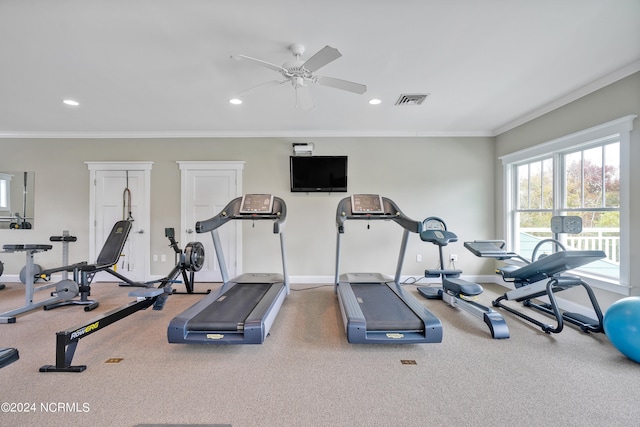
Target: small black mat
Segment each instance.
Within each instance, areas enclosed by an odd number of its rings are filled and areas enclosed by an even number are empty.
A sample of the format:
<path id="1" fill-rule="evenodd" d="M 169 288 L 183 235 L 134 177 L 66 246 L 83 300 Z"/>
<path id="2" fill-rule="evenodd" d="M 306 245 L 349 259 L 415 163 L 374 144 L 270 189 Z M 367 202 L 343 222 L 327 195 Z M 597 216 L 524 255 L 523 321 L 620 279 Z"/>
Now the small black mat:
<path id="1" fill-rule="evenodd" d="M 0 368 L 1 368 L 19 359 L 19 353 L 17 349 L 13 348 L 0 348 Z"/>

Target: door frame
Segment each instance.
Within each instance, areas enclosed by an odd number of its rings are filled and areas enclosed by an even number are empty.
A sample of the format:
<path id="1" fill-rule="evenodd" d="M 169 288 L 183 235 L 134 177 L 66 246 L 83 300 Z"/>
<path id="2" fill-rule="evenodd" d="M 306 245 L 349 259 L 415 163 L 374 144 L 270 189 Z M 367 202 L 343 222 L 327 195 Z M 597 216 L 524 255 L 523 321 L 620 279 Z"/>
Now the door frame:
<path id="1" fill-rule="evenodd" d="M 134 162 L 103 162 L 85 161 L 90 173 L 90 198 L 89 202 L 90 206 L 89 219 L 89 260 L 95 260 L 97 256 L 95 236 L 96 232 L 96 173 L 99 171 L 144 171 L 144 187 L 142 196 L 144 200 L 144 207 L 142 213 L 143 222 L 144 224 L 142 237 L 144 253 L 142 256 L 144 280 L 149 280 L 150 276 L 150 234 L 149 232 L 151 224 L 150 211 L 151 177 L 152 161 Z"/>
<path id="2" fill-rule="evenodd" d="M 196 170 L 219 171 L 228 171 L 230 170 L 235 172 L 235 189 L 236 193 L 234 198 L 242 196 L 244 161 L 177 161 L 181 174 L 181 217 L 180 221 L 181 227 L 181 237 L 185 243 L 188 239 L 186 231 L 189 228 L 195 228 L 195 224 L 186 224 L 186 217 L 187 173 Z M 242 227 L 239 221 L 233 221 L 226 226 L 234 226 L 236 235 L 236 274 L 242 274 L 243 270 L 242 253 Z"/>

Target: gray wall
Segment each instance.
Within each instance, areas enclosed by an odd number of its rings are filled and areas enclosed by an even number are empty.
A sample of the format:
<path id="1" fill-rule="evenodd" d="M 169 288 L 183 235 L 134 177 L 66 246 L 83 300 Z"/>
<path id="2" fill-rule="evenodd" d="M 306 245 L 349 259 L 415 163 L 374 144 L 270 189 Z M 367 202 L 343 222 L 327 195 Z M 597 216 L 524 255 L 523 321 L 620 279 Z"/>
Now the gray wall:
<path id="1" fill-rule="evenodd" d="M 527 123 L 502 134 L 496 137 L 496 158 L 532 146 L 548 141 L 628 115 L 640 115 L 640 72 L 630 76 Z M 637 118 L 634 122 L 634 129 L 631 134 L 631 159 L 630 208 L 631 228 L 630 232 L 631 254 L 640 252 L 640 194 L 637 189 L 640 182 L 640 169 L 634 166 L 640 159 L 640 122 Z M 496 161 L 495 201 L 497 211 L 501 210 L 503 202 L 502 162 Z M 630 282 L 633 287 L 633 295 L 640 295 L 640 264 L 631 262 Z M 598 290 L 598 297 L 602 305 L 606 306 L 622 296 Z M 496 231 L 500 236 L 505 228 L 501 216 L 496 216 Z"/>
<path id="2" fill-rule="evenodd" d="M 335 213 L 338 201 L 351 193 L 376 192 L 393 199 L 409 217 L 420 220 L 428 216 L 441 216 L 459 237 L 459 242 L 448 247 L 446 253 L 457 253 L 465 275 L 493 275 L 493 263 L 473 256 L 461 246 L 464 240 L 502 238 L 502 166 L 498 157 L 630 114 L 640 115 L 640 72 L 494 138 L 311 138 L 316 147 L 314 155 L 349 155 L 349 193 L 325 194 L 302 194 L 289 192 L 288 163 L 292 140 L 282 138 L 214 139 L 0 139 L 0 170 L 35 170 L 35 230 L 0 230 L 0 243 L 47 243 L 50 236 L 67 229 L 79 239 L 70 248 L 70 261 L 88 260 L 89 174 L 85 161 L 153 161 L 151 189 L 151 254 L 167 254 L 168 263 L 151 262 L 151 274 L 161 276 L 171 270 L 173 257 L 164 238 L 164 227 L 180 227 L 180 173 L 176 160 L 245 160 L 243 192 L 269 192 L 286 199 L 289 214 L 286 232 L 289 274 L 298 278 L 324 278 L 333 276 L 335 257 Z M 401 231 L 394 223 L 374 222 L 368 231 L 364 222 L 348 222 L 344 238 L 342 271 L 371 271 L 394 274 Z M 278 271 L 280 263 L 275 238 L 266 227 L 243 223 L 244 271 Z M 403 274 L 421 278 L 425 268 L 436 266 L 436 246 L 420 242 L 418 236 L 412 236 L 405 261 Z M 640 198 L 637 190 L 640 179 L 640 170 L 631 168 L 631 253 L 640 253 Z M 2 254 L 0 258 L 5 264 L 5 275 L 17 274 L 24 264 L 23 254 Z M 45 267 L 60 265 L 61 249 L 56 247 L 51 251 L 38 255 L 37 261 Z M 631 143 L 631 159 L 640 159 L 640 126 L 636 121 Z M 640 265 L 631 264 L 631 280 L 635 294 L 639 294 Z M 598 290 L 599 301 L 605 307 L 622 296 Z M 416 254 L 423 255 L 423 263 L 416 262 Z"/>
<path id="3" fill-rule="evenodd" d="M 315 155 L 349 155 L 349 193 L 323 194 L 290 193 L 289 188 L 289 157 L 293 140 L 273 138 L 221 139 L 0 139 L 0 148 L 4 154 L 0 160 L 0 169 L 35 171 L 35 228 L 31 230 L 0 230 L 0 243 L 48 243 L 49 237 L 67 229 L 79 239 L 70 246 L 70 262 L 87 260 L 89 236 L 89 173 L 85 161 L 152 161 L 151 182 L 151 254 L 167 254 L 168 263 L 151 262 L 151 275 L 164 275 L 172 268 L 173 257 L 164 235 L 164 227 L 180 227 L 180 173 L 176 160 L 244 160 L 243 192 L 268 192 L 282 197 L 289 207 L 286 234 L 289 273 L 293 277 L 333 277 L 335 265 L 335 215 L 338 201 L 351 193 L 374 192 L 393 199 L 408 216 L 418 220 L 435 215 L 443 218 L 461 240 L 449 249 L 459 256 L 458 266 L 468 274 L 493 274 L 491 265 L 467 252 L 462 245 L 463 240 L 494 237 L 494 173 L 496 169 L 493 138 L 310 138 L 315 144 Z M 369 231 L 362 221 L 352 221 L 347 226 L 343 248 L 342 271 L 371 271 L 394 274 L 402 230 L 395 223 L 373 222 Z M 280 265 L 277 240 L 268 227 L 243 222 L 244 271 L 278 272 Z M 435 245 L 422 243 L 417 235 L 411 238 L 403 273 L 420 278 L 425 268 L 437 266 Z M 55 245 L 53 250 L 37 255 L 36 261 L 45 268 L 61 265 L 61 248 Z M 17 274 L 24 264 L 24 254 L 2 254 L 6 275 Z M 423 263 L 416 262 L 416 254 L 423 254 Z"/>

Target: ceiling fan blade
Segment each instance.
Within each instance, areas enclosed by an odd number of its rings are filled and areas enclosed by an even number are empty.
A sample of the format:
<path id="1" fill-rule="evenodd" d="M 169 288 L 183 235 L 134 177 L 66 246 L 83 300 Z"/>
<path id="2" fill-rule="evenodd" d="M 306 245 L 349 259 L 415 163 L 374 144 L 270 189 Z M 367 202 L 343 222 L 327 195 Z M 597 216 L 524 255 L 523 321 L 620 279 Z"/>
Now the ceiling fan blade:
<path id="1" fill-rule="evenodd" d="M 279 72 L 283 71 L 287 71 L 285 69 L 278 65 L 274 64 L 258 59 L 250 57 L 243 55 L 235 55 L 231 57 L 232 59 L 243 60 L 247 60 L 263 67 L 265 67 Z"/>
<path id="2" fill-rule="evenodd" d="M 343 55 L 336 49 L 327 45 L 307 60 L 302 66 L 309 71 L 314 72 L 331 62 L 337 59 Z"/>
<path id="3" fill-rule="evenodd" d="M 359 94 L 365 93 L 367 89 L 366 85 L 356 83 L 352 82 L 331 77 L 321 76 L 316 77 L 317 84 L 324 86 L 327 86 Z"/>
<path id="4" fill-rule="evenodd" d="M 238 93 L 238 96 L 241 97 L 249 95 L 252 93 L 256 90 L 262 88 L 274 86 L 282 84 L 288 81 L 289 80 L 275 80 L 271 81 L 268 81 L 257 85 Z"/>
<path id="5" fill-rule="evenodd" d="M 314 103 L 309 90 L 308 86 L 299 85 L 295 87 L 296 95 L 296 107 L 304 110 L 308 110 L 314 108 Z"/>

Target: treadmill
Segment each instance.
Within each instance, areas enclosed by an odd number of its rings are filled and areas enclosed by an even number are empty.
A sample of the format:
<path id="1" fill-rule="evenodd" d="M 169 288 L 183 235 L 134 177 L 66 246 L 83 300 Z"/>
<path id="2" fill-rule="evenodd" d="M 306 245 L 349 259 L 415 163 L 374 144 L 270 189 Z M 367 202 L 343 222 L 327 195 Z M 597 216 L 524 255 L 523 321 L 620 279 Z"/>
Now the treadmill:
<path id="1" fill-rule="evenodd" d="M 286 205 L 282 199 L 269 194 L 247 194 L 233 200 L 217 215 L 207 220 L 196 222 L 196 231 L 200 233 L 211 232 L 214 246 L 222 277 L 223 284 L 217 291 L 213 291 L 201 300 L 171 320 L 168 329 L 168 342 L 174 343 L 235 344 L 259 344 L 263 343 L 285 298 L 290 292 L 290 288 L 286 266 L 283 230 L 286 218 Z M 219 227 L 232 220 L 273 220 L 273 232 L 280 237 L 283 274 L 269 273 L 246 273 L 229 280 L 218 230 Z"/>
<path id="2" fill-rule="evenodd" d="M 335 286 L 348 343 L 397 344 L 428 343 L 440 343 L 442 339 L 442 326 L 441 321 L 400 286 L 400 279 L 402 266 L 410 233 L 421 233 L 422 223 L 406 217 L 394 202 L 389 199 L 376 194 L 355 194 L 341 200 L 338 205 L 336 216 L 337 230 L 337 240 Z M 404 230 L 395 276 L 393 280 L 379 273 L 351 273 L 339 274 L 341 241 L 345 230 L 344 223 L 348 220 L 392 220 L 401 226 Z"/>

